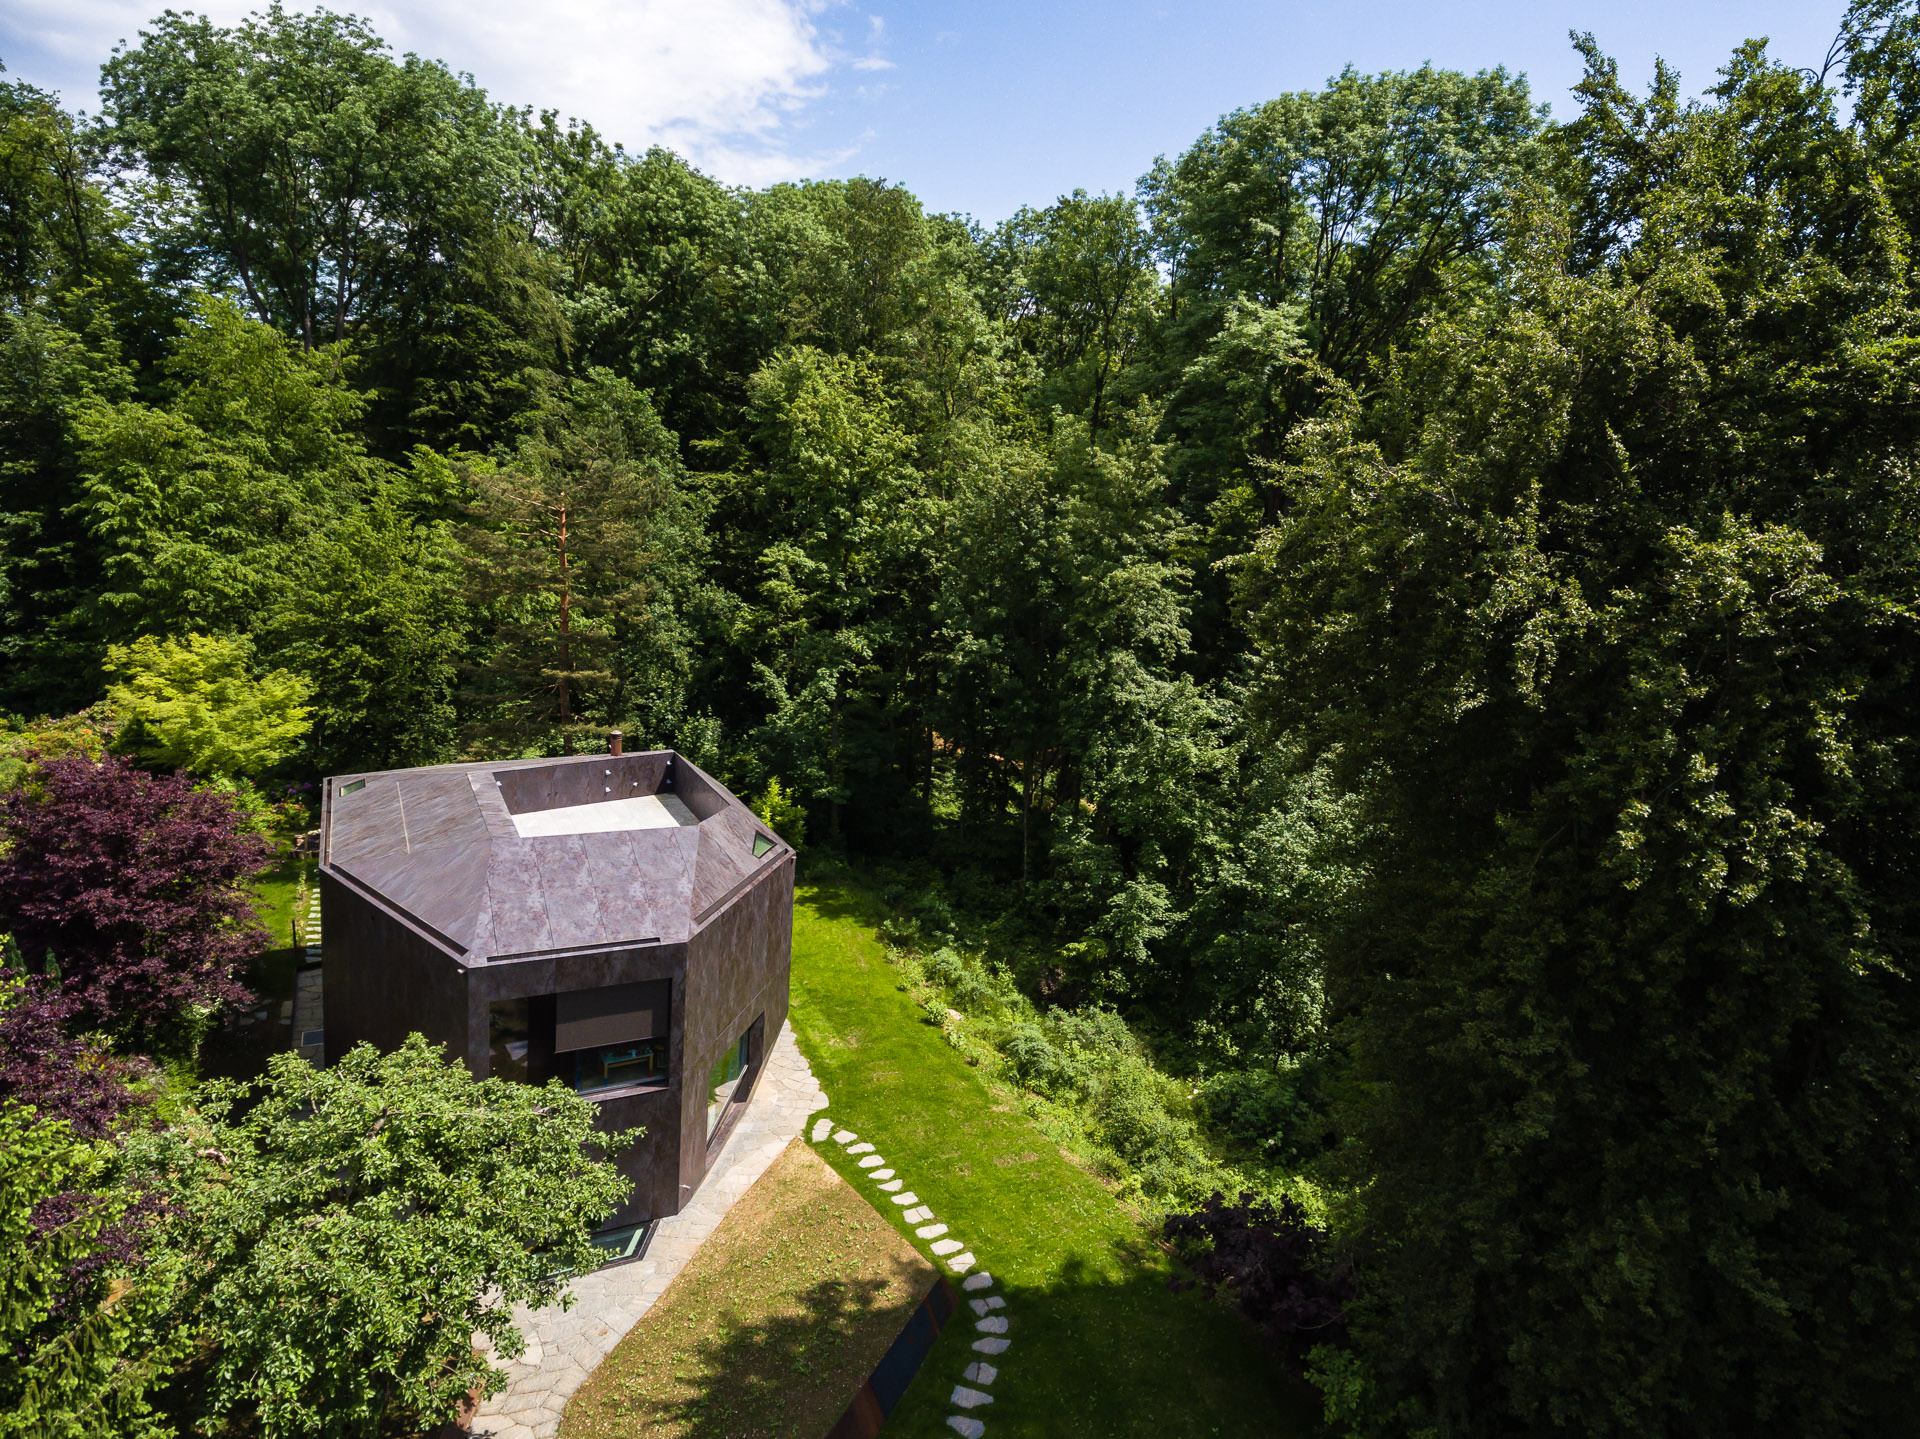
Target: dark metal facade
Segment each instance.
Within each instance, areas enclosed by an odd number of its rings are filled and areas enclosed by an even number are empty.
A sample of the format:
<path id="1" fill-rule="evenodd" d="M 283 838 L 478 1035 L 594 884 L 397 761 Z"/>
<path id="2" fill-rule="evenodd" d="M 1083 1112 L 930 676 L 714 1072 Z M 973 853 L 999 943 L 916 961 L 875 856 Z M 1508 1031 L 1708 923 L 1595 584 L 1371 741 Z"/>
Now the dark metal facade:
<path id="1" fill-rule="evenodd" d="M 709 1140 L 709 1069 L 750 1032 L 756 1052 L 736 1091 L 742 1101 L 758 1082 L 766 1051 L 787 1016 L 795 855 L 726 789 L 679 755 L 663 751 L 447 766 L 330 778 L 324 793 L 320 842 L 326 1057 L 330 1064 L 358 1042 L 390 1050 L 416 1030 L 458 1054 L 477 1077 L 490 1073 L 490 1018 L 497 1004 L 526 999 L 535 1027 L 527 1077 L 536 1081 L 552 1070 L 551 1017 L 556 995 L 662 980 L 668 984 L 665 1084 L 593 1093 L 602 1128 L 647 1130 L 617 1161 L 636 1188 L 619 1224 L 676 1213 L 698 1188 L 727 1139 L 737 1101 Z M 683 818 L 672 828 L 521 837 L 514 816 L 645 795 L 672 796 Z"/>

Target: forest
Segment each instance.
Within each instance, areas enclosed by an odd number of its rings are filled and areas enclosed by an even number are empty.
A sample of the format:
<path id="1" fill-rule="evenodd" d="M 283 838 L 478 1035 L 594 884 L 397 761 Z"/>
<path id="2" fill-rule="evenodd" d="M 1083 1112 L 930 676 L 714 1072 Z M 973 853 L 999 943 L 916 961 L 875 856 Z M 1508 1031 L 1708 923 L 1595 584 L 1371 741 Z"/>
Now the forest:
<path id="1" fill-rule="evenodd" d="M 1134 1195 L 1218 1242 L 1207 1272 L 1250 1299 L 1247 1272 L 1305 1233 L 1321 1343 L 1284 1331 L 1274 1355 L 1321 1386 L 1331 1433 L 1404 1436 L 1912 1434 L 1920 1364 L 1920 932 L 1920 5 L 1857 0 L 1819 71 L 1744 44 L 1698 101 L 1669 69 L 1629 78 L 1585 35 L 1577 111 L 1556 118 L 1507 70 L 1357 73 L 1227 115 L 1123 194 L 1073 193 L 987 228 L 874 178 L 730 188 L 662 149 L 632 154 L 557 111 L 518 111 L 343 14 L 269 9 L 230 29 L 170 10 L 104 61 L 99 115 L 0 81 L 0 928 L 11 931 L 0 1005 L 0 1242 L 39 1257 L 1 1284 L 0 1434 L 378 1434 L 465 1389 L 471 1289 L 535 1297 L 604 1188 L 586 1115 L 496 1099 L 548 1225 L 467 1244 L 468 1268 L 417 1280 L 453 1322 L 403 1361 L 365 1312 L 334 1319 L 425 1387 L 290 1378 L 264 1325 L 185 1349 L 215 1311 L 269 1310 L 297 1281 L 219 1238 L 297 1203 L 301 1157 L 345 1153 L 311 1106 L 403 1091 L 428 1132 L 435 1213 L 478 1203 L 466 1080 L 416 1048 L 344 1072 L 285 1069 L 253 1108 L 217 1082 L 189 1101 L 192 1035 L 244 1003 L 245 882 L 267 853 L 253 820 L 329 775 L 480 757 L 672 746 L 721 778 L 818 864 L 845 865 L 891 895 L 941 983 L 1002 990 L 998 1052 L 1035 1087 L 1132 1103 L 1071 1070 L 1122 1019 L 1160 1109 L 1111 1122 Z M 108 896 L 140 855 L 195 880 Z M 205 1176 L 270 1131 L 282 1157 Z M 378 1247 L 393 1210 L 325 1243 Z M 117 857 L 96 873 L 72 857 L 83 832 Z"/>

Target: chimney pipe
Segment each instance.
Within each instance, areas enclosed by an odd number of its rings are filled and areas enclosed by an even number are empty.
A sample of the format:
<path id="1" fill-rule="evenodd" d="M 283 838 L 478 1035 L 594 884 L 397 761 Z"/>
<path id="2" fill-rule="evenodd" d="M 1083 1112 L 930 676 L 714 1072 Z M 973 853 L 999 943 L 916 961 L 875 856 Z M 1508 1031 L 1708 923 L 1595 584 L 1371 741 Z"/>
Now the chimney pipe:
<path id="1" fill-rule="evenodd" d="M 608 753 L 613 756 L 619 756 L 623 754 L 623 732 L 618 729 L 608 731 Z"/>

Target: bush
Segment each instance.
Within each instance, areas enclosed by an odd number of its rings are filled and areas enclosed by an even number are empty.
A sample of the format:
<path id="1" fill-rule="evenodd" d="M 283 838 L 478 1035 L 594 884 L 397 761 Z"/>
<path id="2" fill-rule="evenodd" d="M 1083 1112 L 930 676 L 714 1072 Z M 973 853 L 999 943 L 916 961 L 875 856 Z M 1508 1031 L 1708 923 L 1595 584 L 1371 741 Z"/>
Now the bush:
<path id="1" fill-rule="evenodd" d="M 1201 1087 L 1198 1097 L 1202 1113 L 1213 1128 L 1240 1143 L 1258 1145 L 1264 1154 L 1277 1155 L 1291 1143 L 1300 1117 L 1301 1101 L 1289 1077 L 1254 1071 L 1226 1071 L 1208 1078 Z"/>
<path id="2" fill-rule="evenodd" d="M 1114 1065 L 1101 1080 L 1091 1108 L 1101 1140 L 1140 1175 L 1143 1191 L 1165 1195 L 1180 1193 L 1197 1177 L 1209 1173 L 1211 1166 L 1192 1124 L 1168 1112 L 1164 1081 L 1140 1061 Z"/>
<path id="3" fill-rule="evenodd" d="M 950 988 L 959 983 L 967 969 L 959 954 L 950 948 L 941 948 L 922 959 L 922 969 L 929 980 Z"/>
<path id="4" fill-rule="evenodd" d="M 260 773 L 293 753 L 311 726 L 312 682 L 283 668 L 253 674 L 251 641 L 191 634 L 182 640 L 143 636 L 130 646 L 109 646 L 106 667 L 123 678 L 108 688 L 109 703 L 123 726 L 115 741 L 147 760 L 213 777 Z"/>
<path id="5" fill-rule="evenodd" d="M 1022 1022 L 1012 1026 L 1000 1040 L 999 1049 L 1007 1059 L 1020 1083 L 1041 1094 L 1056 1098 L 1077 1088 L 1074 1074 L 1064 1053 L 1049 1041 L 1040 1025 L 1030 1022 Z"/>
<path id="6" fill-rule="evenodd" d="M 1354 1266 L 1330 1257 L 1327 1232 L 1308 1223 L 1304 1209 L 1287 1197 L 1270 1204 L 1244 1192 L 1238 1206 L 1229 1206 L 1217 1191 L 1196 1212 L 1168 1217 L 1162 1235 L 1175 1245 L 1192 1272 L 1192 1279 L 1169 1281 L 1174 1290 L 1199 1286 L 1209 1298 L 1224 1291 L 1244 1315 L 1298 1356 L 1317 1345 L 1342 1341 L 1347 1308 L 1356 1293 Z"/>
<path id="7" fill-rule="evenodd" d="M 0 925 L 10 928 L 30 966 L 38 969 L 51 954 L 76 1021 L 106 1030 L 137 1046 L 190 1047 L 194 1028 L 211 1009 L 251 998 L 233 972 L 264 940 L 247 880 L 267 860 L 268 846 L 246 828 L 227 796 L 195 789 L 187 777 L 146 775 L 120 760 L 93 761 L 78 757 L 39 762 L 28 784 L 0 796 Z"/>
<path id="8" fill-rule="evenodd" d="M 1057 1043 L 1080 1052 L 1096 1065 L 1108 1063 L 1121 1058 L 1138 1057 L 1141 1051 L 1138 1040 L 1121 1016 L 1112 1009 L 1092 1006 L 1068 1011 L 1057 1008 L 1049 1010 L 1046 1022 L 1050 1033 Z"/>
<path id="9" fill-rule="evenodd" d="M 753 812 L 780 838 L 787 842 L 797 853 L 804 848 L 807 812 L 782 786 L 777 777 L 769 777 L 765 791 L 750 806 Z"/>

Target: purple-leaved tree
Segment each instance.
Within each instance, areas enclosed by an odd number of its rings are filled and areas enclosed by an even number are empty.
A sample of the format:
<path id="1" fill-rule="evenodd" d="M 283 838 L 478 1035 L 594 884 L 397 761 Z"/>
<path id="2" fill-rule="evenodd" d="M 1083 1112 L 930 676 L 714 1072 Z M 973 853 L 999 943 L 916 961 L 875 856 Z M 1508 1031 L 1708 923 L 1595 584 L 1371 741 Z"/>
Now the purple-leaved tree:
<path id="1" fill-rule="evenodd" d="M 73 1035 L 67 1026 L 76 1004 L 50 979 L 0 968 L 0 1106 L 11 1100 L 33 1106 L 45 1119 L 67 1119 L 75 1135 L 90 1139 L 110 1132 L 125 1113 L 147 1103 L 150 1096 L 130 1084 L 148 1071 L 145 1062 L 114 1057 L 97 1038 Z"/>
<path id="2" fill-rule="evenodd" d="M 72 1005 L 72 1022 L 106 1031 L 128 1047 L 166 1054 L 190 1043 L 195 1027 L 187 1023 L 194 1008 L 245 1003 L 251 995 L 235 977 L 235 968 L 266 940 L 245 881 L 268 859 L 268 844 L 247 829 L 226 795 L 196 790 L 188 777 L 151 775 L 123 760 L 74 758 L 41 761 L 24 784 L 0 797 L 0 926 L 12 931 L 30 969 L 39 969 L 49 954 L 57 965 L 61 993 Z"/>

